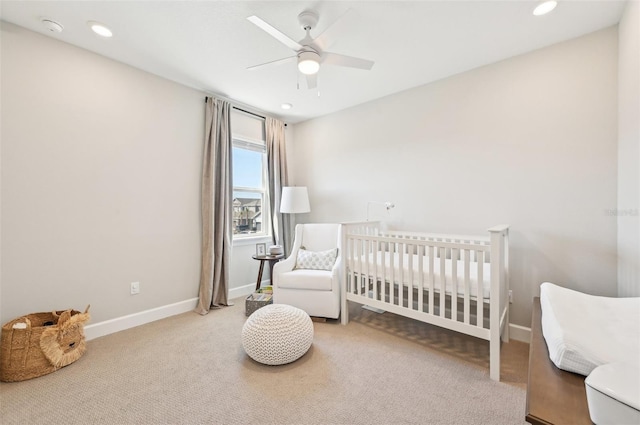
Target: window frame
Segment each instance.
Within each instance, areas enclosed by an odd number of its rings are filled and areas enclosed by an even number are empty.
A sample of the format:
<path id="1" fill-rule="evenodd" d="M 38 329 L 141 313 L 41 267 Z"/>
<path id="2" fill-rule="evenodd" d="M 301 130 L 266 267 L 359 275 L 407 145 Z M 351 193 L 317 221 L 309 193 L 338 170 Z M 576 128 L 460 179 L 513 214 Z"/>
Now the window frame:
<path id="1" fill-rule="evenodd" d="M 262 159 L 262 174 L 261 181 L 262 187 L 251 187 L 237 186 L 232 182 L 232 199 L 236 199 L 235 192 L 254 193 L 261 194 L 260 201 L 261 199 L 261 207 L 262 223 L 260 232 L 250 233 L 235 233 L 235 223 L 232 235 L 232 239 L 234 243 L 240 242 L 244 241 L 248 243 L 260 239 L 271 239 L 270 212 L 268 207 L 269 202 L 267 167 L 266 140 L 260 140 L 236 134 L 232 132 L 232 148 L 239 149 L 244 149 L 261 153 Z"/>

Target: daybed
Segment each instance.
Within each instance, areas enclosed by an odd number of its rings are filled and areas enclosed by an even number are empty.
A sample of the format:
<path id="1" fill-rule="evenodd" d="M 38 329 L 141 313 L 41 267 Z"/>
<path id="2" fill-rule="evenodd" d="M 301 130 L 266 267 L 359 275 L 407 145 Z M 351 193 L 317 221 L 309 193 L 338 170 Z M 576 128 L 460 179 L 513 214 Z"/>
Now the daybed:
<path id="1" fill-rule="evenodd" d="M 356 223 L 345 223 L 343 228 L 342 259 L 344 274 L 342 293 L 342 324 L 348 323 L 348 300 L 490 341 L 490 378 L 496 381 L 500 379 L 500 340 L 508 341 L 509 302 L 508 255 L 508 225 L 490 228 L 488 237 L 444 235 L 394 231 L 382 232 L 378 222 L 360 222 Z"/>

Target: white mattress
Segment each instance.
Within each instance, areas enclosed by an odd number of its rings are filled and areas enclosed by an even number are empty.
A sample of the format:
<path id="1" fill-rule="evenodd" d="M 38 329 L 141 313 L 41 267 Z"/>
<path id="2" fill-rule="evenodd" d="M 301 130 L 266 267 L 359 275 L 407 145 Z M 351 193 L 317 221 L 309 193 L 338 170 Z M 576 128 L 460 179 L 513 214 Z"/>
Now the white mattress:
<path id="1" fill-rule="evenodd" d="M 589 295 L 546 282 L 541 285 L 542 331 L 548 347 L 550 359 L 558 368 L 586 376 L 596 367 L 607 363 L 618 362 L 637 364 L 640 358 L 640 298 L 613 298 Z"/>
<path id="2" fill-rule="evenodd" d="M 360 271 L 364 274 L 368 273 L 369 277 L 373 279 L 375 275 L 374 271 L 377 266 L 377 276 L 379 281 L 383 274 L 383 253 L 384 255 L 384 277 L 387 282 L 393 281 L 397 284 L 400 280 L 399 253 L 393 253 L 393 279 L 392 279 L 391 256 L 389 252 L 378 252 L 375 259 L 373 254 L 361 257 L 360 263 L 352 260 L 350 269 L 356 272 Z M 465 290 L 465 266 L 462 260 L 454 261 L 445 259 L 445 288 L 446 294 L 451 295 L 453 291 L 453 265 L 456 264 L 457 282 L 457 292 L 459 296 L 464 296 Z M 418 255 L 413 254 L 412 262 L 413 276 L 409 272 L 409 254 L 403 255 L 402 280 L 404 286 L 408 286 L 410 278 L 414 288 L 418 288 L 420 272 Z M 476 298 L 478 291 L 478 266 L 476 262 L 469 261 L 469 292 L 471 298 Z M 488 299 L 490 294 L 491 281 L 490 276 L 490 263 L 483 263 L 482 286 L 483 298 Z M 441 292 L 441 282 L 440 277 L 441 267 L 439 258 L 434 258 L 433 270 L 434 280 L 434 292 Z M 427 256 L 423 256 L 422 262 L 423 286 L 425 290 L 429 289 L 429 261 Z"/>

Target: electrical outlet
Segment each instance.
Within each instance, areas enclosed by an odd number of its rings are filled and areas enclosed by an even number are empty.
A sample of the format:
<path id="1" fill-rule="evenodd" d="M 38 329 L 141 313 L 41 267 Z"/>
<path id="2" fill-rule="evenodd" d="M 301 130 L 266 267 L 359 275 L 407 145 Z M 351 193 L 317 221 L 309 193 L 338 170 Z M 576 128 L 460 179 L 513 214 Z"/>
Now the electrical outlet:
<path id="1" fill-rule="evenodd" d="M 509 303 L 513 303 L 513 294 L 512 290 L 509 290 Z"/>
<path id="2" fill-rule="evenodd" d="M 135 295 L 140 293 L 140 283 L 138 282 L 132 282 L 130 285 L 130 291 L 131 295 Z"/>

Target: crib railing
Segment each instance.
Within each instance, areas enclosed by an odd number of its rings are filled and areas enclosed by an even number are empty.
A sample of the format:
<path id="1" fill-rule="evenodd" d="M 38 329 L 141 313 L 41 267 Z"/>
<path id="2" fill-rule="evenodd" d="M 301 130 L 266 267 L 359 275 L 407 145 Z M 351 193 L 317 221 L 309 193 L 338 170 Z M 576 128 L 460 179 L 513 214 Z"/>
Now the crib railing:
<path id="1" fill-rule="evenodd" d="M 485 298 L 485 280 L 489 280 L 490 269 L 485 259 L 490 253 L 490 245 L 484 241 L 461 242 L 450 237 L 446 238 L 402 238 L 399 234 L 386 236 L 374 236 L 375 232 L 368 231 L 367 234 L 347 232 L 342 247 L 347 257 L 345 262 L 346 276 L 344 281 L 346 293 L 366 298 L 366 302 L 377 301 L 386 305 L 382 309 L 397 306 L 487 329 L 489 325 L 485 321 L 484 304 L 490 302 L 490 294 Z"/>
<path id="2" fill-rule="evenodd" d="M 381 235 L 391 237 L 432 242 L 444 242 L 458 244 L 485 245 L 490 246 L 490 237 L 478 236 L 441 234 L 429 233 L 408 232 L 390 231 L 385 232 L 381 232 Z M 446 249 L 444 252 L 447 259 L 454 259 L 451 249 Z M 483 259 L 485 263 L 490 263 L 490 252 L 487 252 Z M 470 261 L 476 262 L 475 250 L 471 250 L 472 257 L 471 257 Z M 442 253 L 438 251 L 435 254 L 438 259 Z M 461 260 L 460 255 L 455 259 Z M 460 254 L 461 250 L 457 252 Z"/>

